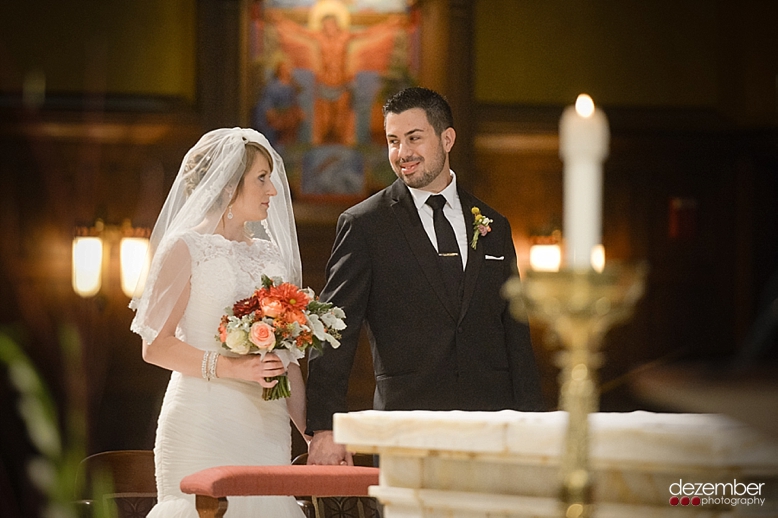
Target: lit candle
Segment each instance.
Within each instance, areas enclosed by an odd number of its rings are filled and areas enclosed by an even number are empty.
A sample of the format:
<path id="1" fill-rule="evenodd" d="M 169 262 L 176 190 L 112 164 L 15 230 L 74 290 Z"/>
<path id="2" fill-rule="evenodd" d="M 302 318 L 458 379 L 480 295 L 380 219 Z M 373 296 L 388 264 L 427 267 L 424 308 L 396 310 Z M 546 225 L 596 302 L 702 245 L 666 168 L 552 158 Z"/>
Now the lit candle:
<path id="1" fill-rule="evenodd" d="M 565 257 L 568 269 L 591 269 L 592 248 L 601 244 L 602 224 L 602 162 L 608 156 L 609 140 L 609 131 L 607 119 L 602 110 L 595 109 L 592 98 L 585 94 L 580 94 L 575 105 L 566 107 L 561 118 L 559 140 L 560 156 L 564 164 L 564 221 Z"/>

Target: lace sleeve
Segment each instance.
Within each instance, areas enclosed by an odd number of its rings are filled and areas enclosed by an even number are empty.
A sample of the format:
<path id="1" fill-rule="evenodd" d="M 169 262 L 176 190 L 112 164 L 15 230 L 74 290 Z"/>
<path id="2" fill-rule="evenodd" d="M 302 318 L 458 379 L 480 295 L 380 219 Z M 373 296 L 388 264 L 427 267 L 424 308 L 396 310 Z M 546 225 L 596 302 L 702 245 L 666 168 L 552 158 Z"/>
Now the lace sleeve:
<path id="1" fill-rule="evenodd" d="M 142 296 L 138 302 L 137 312 L 130 329 L 141 336 L 146 343 L 152 343 L 168 319 L 173 309 L 191 276 L 191 255 L 188 247 L 184 240 L 179 238 L 175 240 L 167 247 L 160 247 L 160 251 L 156 255 Z"/>

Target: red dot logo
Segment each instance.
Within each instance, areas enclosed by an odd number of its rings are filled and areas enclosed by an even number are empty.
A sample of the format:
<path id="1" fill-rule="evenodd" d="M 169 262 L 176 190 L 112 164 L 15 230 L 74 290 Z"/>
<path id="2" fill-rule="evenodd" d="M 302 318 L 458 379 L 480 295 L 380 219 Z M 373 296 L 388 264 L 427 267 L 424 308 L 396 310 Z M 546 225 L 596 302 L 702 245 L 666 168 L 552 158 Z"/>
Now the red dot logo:
<path id="1" fill-rule="evenodd" d="M 677 496 L 672 496 L 669 501 L 669 502 L 671 506 L 676 506 L 678 505 L 680 500 L 679 499 Z"/>
<path id="2" fill-rule="evenodd" d="M 693 506 L 697 506 L 701 505 L 701 501 L 700 497 L 696 496 L 695 496 L 691 498 L 691 503 Z"/>
<path id="3" fill-rule="evenodd" d="M 681 498 L 680 502 L 682 506 L 688 506 L 690 503 L 690 498 L 687 496 L 685 496 Z"/>

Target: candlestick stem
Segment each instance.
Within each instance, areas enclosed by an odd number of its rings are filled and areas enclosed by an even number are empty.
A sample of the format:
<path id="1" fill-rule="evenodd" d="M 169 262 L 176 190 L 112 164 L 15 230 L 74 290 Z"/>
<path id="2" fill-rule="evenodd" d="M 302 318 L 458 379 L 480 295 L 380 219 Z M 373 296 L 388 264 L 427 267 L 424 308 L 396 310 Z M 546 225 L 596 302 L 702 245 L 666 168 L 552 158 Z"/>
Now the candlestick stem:
<path id="1" fill-rule="evenodd" d="M 647 269 L 644 264 L 632 267 L 611 265 L 601 272 L 568 269 L 557 272 L 528 272 L 522 281 L 517 276 L 507 282 L 503 292 L 509 298 L 513 317 L 524 320 L 534 318 L 548 326 L 559 337 L 564 349 L 560 356 L 560 408 L 568 413 L 568 423 L 559 474 L 560 485 L 559 498 L 564 518 L 585 518 L 592 515 L 594 479 L 589 464 L 589 437 L 588 414 L 598 411 L 599 399 L 596 372 L 601 363 L 600 346 L 605 333 L 615 324 L 629 318 L 636 302 L 643 294 Z"/>

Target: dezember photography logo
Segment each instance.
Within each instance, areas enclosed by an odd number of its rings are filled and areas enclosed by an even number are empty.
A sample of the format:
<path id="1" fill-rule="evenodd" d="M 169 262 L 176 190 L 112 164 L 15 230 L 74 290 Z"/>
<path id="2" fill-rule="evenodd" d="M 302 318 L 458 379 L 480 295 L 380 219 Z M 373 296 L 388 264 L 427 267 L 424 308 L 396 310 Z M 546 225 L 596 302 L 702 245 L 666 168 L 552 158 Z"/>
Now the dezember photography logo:
<path id="1" fill-rule="evenodd" d="M 764 505 L 766 498 L 761 497 L 765 482 L 738 482 L 736 478 L 731 482 L 684 482 L 682 478 L 669 486 L 670 497 L 669 502 L 671 506 L 684 506 L 729 505 L 733 506 L 744 505 Z"/>

